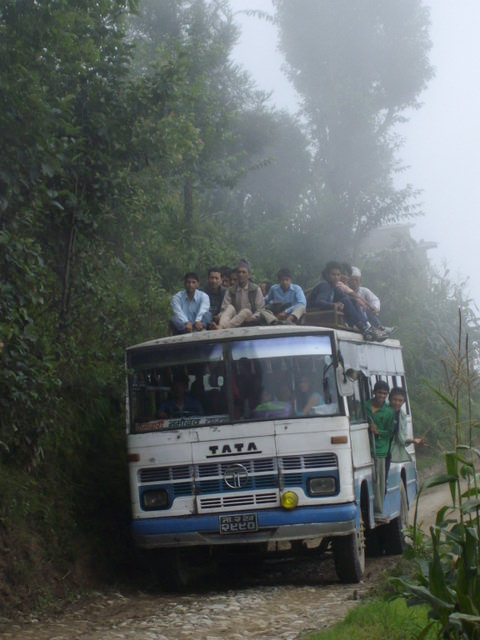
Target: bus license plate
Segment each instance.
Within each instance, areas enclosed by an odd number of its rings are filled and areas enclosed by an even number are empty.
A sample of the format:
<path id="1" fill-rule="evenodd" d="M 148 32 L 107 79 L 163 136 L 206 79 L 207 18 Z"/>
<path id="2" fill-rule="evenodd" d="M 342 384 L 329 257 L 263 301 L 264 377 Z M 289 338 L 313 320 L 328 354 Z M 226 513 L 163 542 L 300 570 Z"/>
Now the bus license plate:
<path id="1" fill-rule="evenodd" d="M 255 513 L 245 514 L 219 516 L 219 529 L 221 534 L 248 533 L 257 531 L 258 527 L 257 514 Z"/>

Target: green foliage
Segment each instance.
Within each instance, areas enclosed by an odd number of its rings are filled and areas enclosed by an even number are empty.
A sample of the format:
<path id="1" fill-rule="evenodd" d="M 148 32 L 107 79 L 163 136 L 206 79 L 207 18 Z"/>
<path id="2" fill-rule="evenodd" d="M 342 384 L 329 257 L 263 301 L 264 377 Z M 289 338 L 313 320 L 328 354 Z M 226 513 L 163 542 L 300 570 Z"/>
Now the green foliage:
<path id="1" fill-rule="evenodd" d="M 349 640 L 353 637 L 357 640 L 381 640 L 387 638 L 391 640 L 405 640 L 418 637 L 420 629 L 428 623 L 427 612 L 427 607 L 419 607 L 413 612 L 407 608 L 406 602 L 400 599 L 392 602 L 387 602 L 379 598 L 375 598 L 371 601 L 357 606 L 349 611 L 345 618 L 325 631 L 308 636 L 309 640 Z M 436 628 L 431 628 L 424 639 L 433 639 L 437 637 Z"/>
<path id="2" fill-rule="evenodd" d="M 436 388 L 435 393 L 442 399 L 448 409 L 453 412 L 456 429 L 455 438 L 455 448 L 445 453 L 445 467 L 446 473 L 429 478 L 423 485 L 419 493 L 418 500 L 425 489 L 442 484 L 449 484 L 452 505 L 444 505 L 437 513 L 435 525 L 430 528 L 430 540 L 417 530 L 417 508 L 415 514 L 413 535 L 416 572 L 414 577 L 393 578 L 391 582 L 402 596 L 408 598 L 410 604 L 427 604 L 430 609 L 429 616 L 440 624 L 444 637 L 480 639 L 480 488 L 478 483 L 480 451 L 472 446 L 473 430 L 479 424 L 468 418 L 467 444 L 461 441 L 466 432 L 461 428 L 462 414 L 461 388 L 472 375 L 469 365 L 468 350 L 468 338 L 465 346 L 467 357 L 462 357 L 461 328 L 453 373 L 455 381 L 450 387 L 450 395 Z"/>

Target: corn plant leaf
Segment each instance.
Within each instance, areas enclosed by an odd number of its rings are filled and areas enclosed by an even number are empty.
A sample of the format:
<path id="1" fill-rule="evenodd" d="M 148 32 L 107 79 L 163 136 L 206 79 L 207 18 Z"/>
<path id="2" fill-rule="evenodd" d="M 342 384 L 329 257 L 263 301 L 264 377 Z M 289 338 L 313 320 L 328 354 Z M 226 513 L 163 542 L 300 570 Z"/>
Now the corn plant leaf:
<path id="1" fill-rule="evenodd" d="M 425 383 L 433 393 L 434 393 L 443 401 L 449 406 L 456 412 L 457 410 L 457 405 L 446 395 L 443 392 L 432 385 L 426 380 L 424 380 Z"/>
<path id="2" fill-rule="evenodd" d="M 455 612 L 449 615 L 449 619 L 453 621 L 457 620 L 459 621 L 463 621 L 480 625 L 480 616 L 476 615 L 467 614 L 459 612 Z"/>
<path id="3" fill-rule="evenodd" d="M 480 497 L 476 498 L 463 503 L 462 505 L 462 509 L 461 509 L 463 513 L 469 513 L 476 512 L 479 508 L 480 510 Z"/>

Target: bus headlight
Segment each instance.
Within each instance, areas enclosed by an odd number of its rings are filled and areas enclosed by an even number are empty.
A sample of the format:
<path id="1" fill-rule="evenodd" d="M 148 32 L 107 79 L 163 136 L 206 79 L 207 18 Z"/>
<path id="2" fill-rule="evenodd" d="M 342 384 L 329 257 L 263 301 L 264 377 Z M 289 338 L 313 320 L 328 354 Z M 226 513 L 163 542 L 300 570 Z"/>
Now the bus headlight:
<path id="1" fill-rule="evenodd" d="M 143 510 L 159 510 L 168 508 L 169 504 L 169 500 L 167 491 L 163 489 L 158 489 L 154 490 L 150 490 L 143 493 L 141 498 L 142 506 Z"/>
<path id="2" fill-rule="evenodd" d="M 289 510 L 295 508 L 298 504 L 298 495 L 293 491 L 289 490 L 284 492 L 281 496 L 280 500 L 282 507 Z"/>
<path id="3" fill-rule="evenodd" d="M 307 489 L 310 496 L 317 496 L 332 495 L 337 492 L 337 486 L 335 477 L 327 476 L 317 477 L 309 478 L 307 484 Z"/>

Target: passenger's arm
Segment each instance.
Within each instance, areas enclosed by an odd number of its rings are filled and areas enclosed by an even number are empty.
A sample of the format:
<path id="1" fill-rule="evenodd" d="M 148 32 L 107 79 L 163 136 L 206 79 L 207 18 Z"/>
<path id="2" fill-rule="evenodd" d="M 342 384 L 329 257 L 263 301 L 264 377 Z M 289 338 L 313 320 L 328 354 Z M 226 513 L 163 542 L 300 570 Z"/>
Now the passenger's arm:
<path id="1" fill-rule="evenodd" d="M 261 290 L 259 286 L 256 291 L 255 302 L 256 311 L 252 314 L 252 319 L 257 320 L 259 319 L 261 315 L 261 311 L 265 308 L 265 300 Z"/>
<path id="2" fill-rule="evenodd" d="M 302 411 L 302 416 L 306 416 L 310 414 L 310 412 L 313 407 L 323 403 L 323 397 L 317 392 L 313 392 L 315 393 L 312 393 Z"/>
<path id="3" fill-rule="evenodd" d="M 189 322 L 188 318 L 184 312 L 181 305 L 182 299 L 182 292 L 179 292 L 172 297 L 171 305 L 173 311 L 173 315 L 181 321 L 185 326 Z"/>

